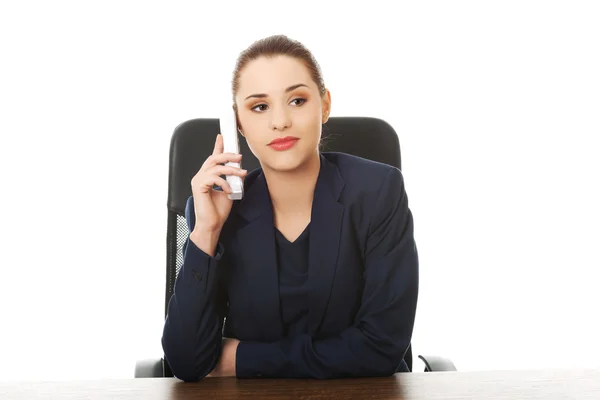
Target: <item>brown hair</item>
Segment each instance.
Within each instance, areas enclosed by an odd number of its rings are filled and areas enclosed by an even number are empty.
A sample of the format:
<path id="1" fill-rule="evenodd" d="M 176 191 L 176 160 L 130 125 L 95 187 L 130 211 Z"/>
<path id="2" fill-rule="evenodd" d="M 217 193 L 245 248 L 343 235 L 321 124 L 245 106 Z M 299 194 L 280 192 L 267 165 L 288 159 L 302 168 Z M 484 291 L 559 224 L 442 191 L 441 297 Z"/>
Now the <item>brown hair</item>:
<path id="1" fill-rule="evenodd" d="M 286 55 L 297 59 L 303 62 L 309 71 L 312 79 L 317 85 L 321 96 L 325 94 L 326 90 L 320 67 L 313 55 L 304 45 L 297 41 L 291 39 L 284 35 L 274 35 L 256 41 L 241 53 L 238 58 L 233 74 L 232 85 L 232 94 L 235 107 L 235 96 L 239 88 L 239 82 L 240 74 L 243 69 L 248 63 L 261 57 L 272 57 L 280 55 Z"/>

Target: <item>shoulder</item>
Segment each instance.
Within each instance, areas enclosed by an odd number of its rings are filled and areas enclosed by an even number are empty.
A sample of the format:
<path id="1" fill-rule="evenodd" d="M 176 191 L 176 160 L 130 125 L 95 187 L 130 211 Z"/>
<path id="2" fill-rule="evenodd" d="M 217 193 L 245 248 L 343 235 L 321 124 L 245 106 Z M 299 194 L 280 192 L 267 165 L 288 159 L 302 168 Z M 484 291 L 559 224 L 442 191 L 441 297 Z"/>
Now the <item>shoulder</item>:
<path id="1" fill-rule="evenodd" d="M 352 197 L 356 196 L 361 197 L 368 194 L 374 194 L 376 197 L 383 192 L 389 193 L 391 191 L 404 190 L 404 178 L 401 171 L 396 167 L 383 163 L 345 153 L 327 152 L 322 153 L 326 160 L 330 162 L 336 166 L 344 183 L 344 191 L 346 195 Z"/>
<path id="2" fill-rule="evenodd" d="M 346 154 L 336 153 L 322 154 L 330 162 L 336 166 L 343 181 L 343 189 L 338 200 L 345 208 L 356 229 L 369 235 L 381 227 L 389 226 L 388 221 L 394 221 L 393 225 L 405 226 L 409 214 L 407 197 L 403 175 L 399 168 L 386 164 Z"/>

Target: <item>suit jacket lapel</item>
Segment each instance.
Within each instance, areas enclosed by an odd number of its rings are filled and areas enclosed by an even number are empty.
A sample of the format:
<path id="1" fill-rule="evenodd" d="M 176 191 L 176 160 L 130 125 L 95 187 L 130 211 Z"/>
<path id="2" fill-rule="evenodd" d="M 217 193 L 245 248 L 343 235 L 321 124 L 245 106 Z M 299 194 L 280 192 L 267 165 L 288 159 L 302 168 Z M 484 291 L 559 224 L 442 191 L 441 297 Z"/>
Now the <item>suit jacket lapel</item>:
<path id="1" fill-rule="evenodd" d="M 244 250 L 240 253 L 243 258 L 244 272 L 252 294 L 252 300 L 256 311 L 257 324 L 264 326 L 264 341 L 273 341 L 281 339 L 283 332 L 280 306 L 279 287 L 279 277 L 276 256 L 274 223 L 272 205 L 264 175 L 260 173 L 247 192 L 236 211 L 248 222 L 236 234 L 236 246 Z M 308 306 L 308 333 L 314 335 L 318 330 L 326 311 L 336 270 L 344 209 L 343 205 L 337 202 L 345 183 L 336 166 L 321 155 L 321 166 L 314 194 L 311 216 L 311 226 L 309 239 Z"/>
<path id="2" fill-rule="evenodd" d="M 344 186 L 344 182 L 336 166 L 321 155 L 321 168 L 315 190 L 312 209 L 311 226 L 309 241 L 309 272 L 308 281 L 309 295 L 308 334 L 313 335 L 318 331 L 327 307 L 337 265 L 338 254 L 344 209 L 343 205 L 338 202 L 339 196 Z"/>
<path id="3" fill-rule="evenodd" d="M 263 327 L 264 341 L 274 341 L 280 339 L 283 331 L 280 308 L 279 287 L 279 278 L 274 237 L 275 233 L 271 201 L 264 176 L 262 172 L 247 192 L 237 211 L 248 223 L 237 232 L 237 247 L 244 250 L 241 253 L 244 273 L 251 291 L 251 297 L 247 300 L 252 302 L 256 311 L 254 316 L 258 325 Z"/>

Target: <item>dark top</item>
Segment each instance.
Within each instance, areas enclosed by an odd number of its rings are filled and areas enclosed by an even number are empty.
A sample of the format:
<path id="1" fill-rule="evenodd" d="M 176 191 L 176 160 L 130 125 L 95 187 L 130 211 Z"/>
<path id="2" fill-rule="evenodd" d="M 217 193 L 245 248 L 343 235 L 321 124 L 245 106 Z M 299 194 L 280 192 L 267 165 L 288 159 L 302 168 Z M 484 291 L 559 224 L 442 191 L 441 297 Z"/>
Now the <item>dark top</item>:
<path id="1" fill-rule="evenodd" d="M 308 276 L 309 224 L 294 242 L 290 242 L 279 230 L 275 229 L 275 233 L 279 279 L 279 285 L 282 320 L 284 327 L 284 336 L 293 336 L 307 332 L 308 298 L 308 289 L 306 284 Z"/>

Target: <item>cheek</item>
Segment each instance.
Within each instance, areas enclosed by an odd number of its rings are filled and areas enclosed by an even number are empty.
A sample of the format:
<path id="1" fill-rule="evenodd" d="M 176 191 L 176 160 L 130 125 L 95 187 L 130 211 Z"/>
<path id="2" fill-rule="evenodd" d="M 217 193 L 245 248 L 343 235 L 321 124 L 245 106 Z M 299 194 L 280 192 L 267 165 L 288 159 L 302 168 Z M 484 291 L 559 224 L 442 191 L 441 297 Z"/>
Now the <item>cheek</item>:
<path id="1" fill-rule="evenodd" d="M 315 129 L 316 126 L 321 126 L 322 117 L 321 112 L 321 108 L 317 105 L 312 104 L 299 110 L 300 111 L 297 115 L 298 117 L 296 121 L 293 121 L 299 125 L 308 129 Z"/>
<path id="2" fill-rule="evenodd" d="M 248 142 L 252 142 L 256 140 L 265 131 L 264 126 L 265 122 L 263 120 L 260 116 L 252 115 L 250 116 L 240 115 L 240 122 L 243 134 Z"/>
<path id="3" fill-rule="evenodd" d="M 249 118 L 242 122 L 242 129 L 244 138 L 249 148 L 254 155 L 258 158 L 260 158 L 261 151 L 264 151 L 264 144 L 267 139 L 265 133 L 269 131 L 265 127 L 266 122 L 264 122 L 254 116 L 253 118 Z"/>
<path id="4" fill-rule="evenodd" d="M 245 139 L 248 146 L 251 151 L 256 157 L 260 158 L 260 154 L 261 152 L 262 146 L 260 146 L 259 141 L 255 136 L 251 134 L 250 134 L 245 135 Z"/>

